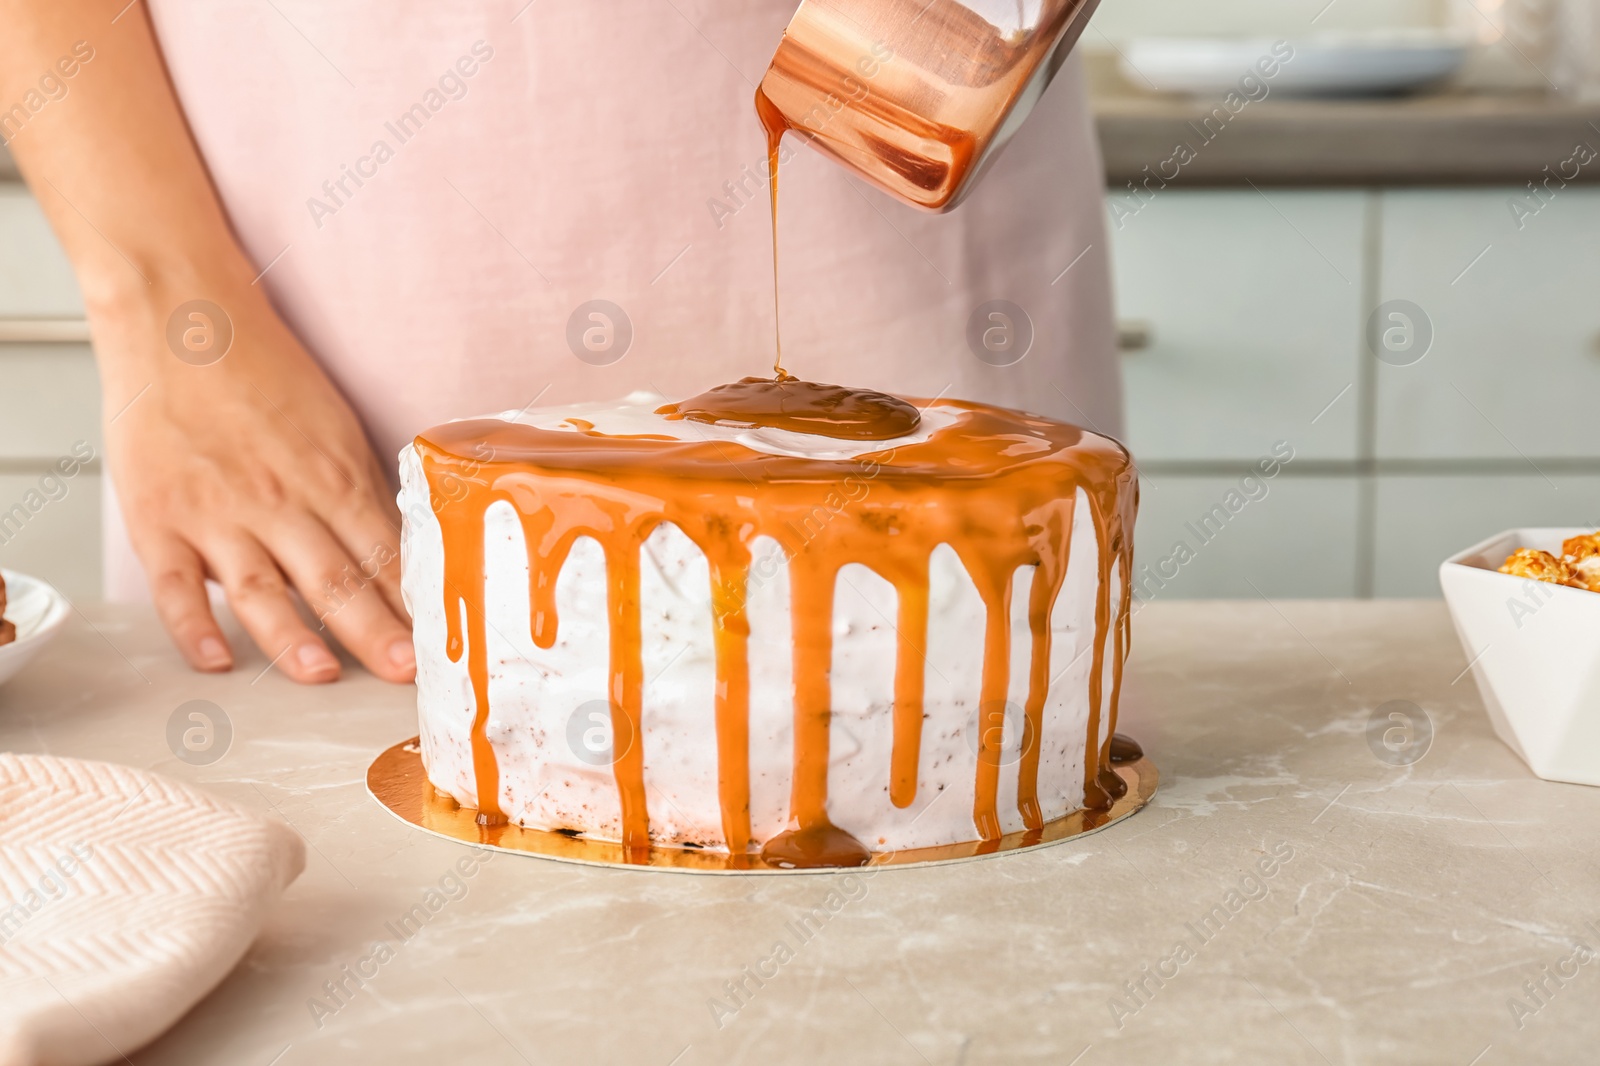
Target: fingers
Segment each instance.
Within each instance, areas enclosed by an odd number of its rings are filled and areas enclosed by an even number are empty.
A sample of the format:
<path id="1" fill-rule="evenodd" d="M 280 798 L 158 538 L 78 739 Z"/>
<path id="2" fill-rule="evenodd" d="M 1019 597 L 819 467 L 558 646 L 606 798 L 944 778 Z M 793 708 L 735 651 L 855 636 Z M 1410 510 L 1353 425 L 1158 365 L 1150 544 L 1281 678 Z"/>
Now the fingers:
<path id="1" fill-rule="evenodd" d="M 162 537 L 143 545 L 140 554 L 147 573 L 153 601 L 164 626 L 191 667 L 201 672 L 227 672 L 233 665 L 232 653 L 213 615 L 206 592 L 204 567 L 200 557 L 191 547 L 175 537 Z"/>
<path id="2" fill-rule="evenodd" d="M 341 665 L 319 636 L 303 622 L 289 595 L 282 572 L 259 542 L 241 529 L 206 546 L 206 557 L 226 592 L 235 614 L 268 659 L 294 681 L 305 683 L 325 683 L 338 679 Z"/>
<path id="3" fill-rule="evenodd" d="M 398 517 L 382 506 L 382 501 L 363 496 L 340 514 L 330 517 L 328 526 L 350 557 L 358 562 L 356 569 L 362 579 L 374 585 L 395 616 L 403 621 L 409 618 L 402 599 Z"/>
<path id="4" fill-rule="evenodd" d="M 393 566 L 392 549 L 357 563 L 324 524 L 304 513 L 285 517 L 270 533 L 269 542 L 284 571 L 335 636 L 376 676 L 397 683 L 409 682 L 416 672 L 410 627 L 391 606 L 380 585 L 381 565 Z"/>

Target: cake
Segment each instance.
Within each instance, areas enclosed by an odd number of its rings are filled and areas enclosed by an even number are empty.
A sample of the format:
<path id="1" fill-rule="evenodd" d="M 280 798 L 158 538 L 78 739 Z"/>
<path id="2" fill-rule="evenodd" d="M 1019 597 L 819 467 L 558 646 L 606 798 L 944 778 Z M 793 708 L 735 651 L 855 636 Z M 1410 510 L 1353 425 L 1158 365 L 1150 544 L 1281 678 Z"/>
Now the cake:
<path id="1" fill-rule="evenodd" d="M 856 865 L 881 852 L 945 846 L 1034 831 L 1084 808 L 1106 810 L 1126 788 L 1109 766 L 1123 662 L 1128 651 L 1132 533 L 1138 486 L 1130 455 L 1116 442 L 1062 422 L 970 402 L 916 401 L 789 380 L 747 380 L 677 405 L 641 392 L 619 402 L 536 409 L 446 424 L 424 432 L 401 452 L 403 591 L 414 620 L 421 754 L 430 785 L 490 825 L 508 823 L 642 849 L 674 847 L 724 851 L 781 866 Z"/>

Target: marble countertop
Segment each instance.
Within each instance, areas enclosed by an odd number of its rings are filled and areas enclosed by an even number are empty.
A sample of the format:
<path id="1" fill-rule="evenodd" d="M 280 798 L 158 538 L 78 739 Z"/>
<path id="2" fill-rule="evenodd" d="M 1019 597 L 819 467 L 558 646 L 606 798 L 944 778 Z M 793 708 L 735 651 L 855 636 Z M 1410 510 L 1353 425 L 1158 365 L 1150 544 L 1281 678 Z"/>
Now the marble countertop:
<path id="1" fill-rule="evenodd" d="M 308 842 L 308 865 L 239 969 L 162 1039 L 129 1058 L 139 1065 L 217 1063 L 275 1066 L 351 1061 L 495 1066 L 522 1063 L 1076 1063 L 1493 1063 L 1587 1061 L 1599 1031 L 1600 959 L 1578 945 L 1600 948 L 1600 789 L 1540 782 L 1492 734 L 1442 603 L 1153 603 L 1138 615 L 1123 724 L 1160 767 L 1164 783 L 1151 807 L 1101 833 L 1048 848 L 945 867 L 803 877 L 705 877 L 568 866 L 522 856 L 481 854 L 402 825 L 365 795 L 364 770 L 377 751 L 414 733 L 413 693 L 358 674 L 331 688 L 296 688 L 257 656 L 223 678 L 186 674 L 148 612 L 87 606 L 30 669 L 0 691 L 0 744 L 11 749 L 122 762 L 167 773 L 288 821 Z M 232 740 L 186 762 L 168 748 L 169 722 L 206 700 Z"/>

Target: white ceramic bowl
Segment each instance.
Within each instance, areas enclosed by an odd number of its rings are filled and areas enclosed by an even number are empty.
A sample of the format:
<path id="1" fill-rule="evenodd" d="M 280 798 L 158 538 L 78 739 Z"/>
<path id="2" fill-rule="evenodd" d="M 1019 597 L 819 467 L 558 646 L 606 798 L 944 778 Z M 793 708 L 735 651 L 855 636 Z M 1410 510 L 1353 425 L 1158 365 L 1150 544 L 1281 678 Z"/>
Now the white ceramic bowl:
<path id="1" fill-rule="evenodd" d="M 1240 78 L 1253 73 L 1270 88 L 1272 95 L 1305 96 L 1354 96 L 1391 94 L 1417 89 L 1443 80 L 1459 69 L 1469 53 L 1465 42 L 1453 36 L 1433 31 L 1391 31 L 1366 34 L 1325 33 L 1289 41 L 1295 53 L 1271 79 L 1260 78 L 1255 66 L 1261 58 L 1273 56 L 1273 39 L 1183 38 L 1138 38 L 1125 45 L 1121 63 L 1123 76 L 1136 86 L 1152 82 L 1160 91 L 1220 97 L 1238 90 Z"/>
<path id="2" fill-rule="evenodd" d="M 1565 538 L 1595 531 L 1590 528 L 1531 528 L 1506 531 L 1452 557 L 1441 566 L 1440 582 L 1495 732 L 1543 779 L 1600 786 L 1600 593 L 1532 581 L 1496 572 L 1507 556 L 1523 546 L 1560 554 Z"/>
<path id="3" fill-rule="evenodd" d="M 0 570 L 0 576 L 4 577 L 9 602 L 5 610 L 5 618 L 14 623 L 17 629 L 17 640 L 0 648 L 0 684 L 5 683 L 26 665 L 63 626 L 70 612 L 69 604 L 52 586 L 42 580 L 9 570 Z"/>

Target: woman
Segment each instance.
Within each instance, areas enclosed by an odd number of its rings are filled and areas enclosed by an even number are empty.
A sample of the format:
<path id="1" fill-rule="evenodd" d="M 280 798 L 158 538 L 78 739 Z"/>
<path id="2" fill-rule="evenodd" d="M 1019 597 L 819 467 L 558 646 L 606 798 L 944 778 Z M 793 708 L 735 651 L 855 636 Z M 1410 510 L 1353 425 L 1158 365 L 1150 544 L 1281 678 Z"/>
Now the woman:
<path id="1" fill-rule="evenodd" d="M 392 456 L 414 432 L 450 418 L 648 390 L 682 396 L 771 366 L 773 313 L 764 143 L 751 96 L 795 7 L 793 0 L 623 0 L 326 5 L 296 0 L 1 0 L 0 103 L 22 102 L 5 136 L 78 271 L 103 377 L 109 465 L 121 509 L 108 508 L 107 587 L 113 599 L 147 593 L 193 668 L 225 672 L 235 659 L 207 599 L 206 579 L 216 580 L 248 633 L 280 670 L 302 683 L 335 680 L 340 662 L 295 606 L 292 589 L 368 670 L 399 683 L 415 673 L 406 612 L 400 598 Z M 1099 165 L 1079 71 L 1071 66 L 963 207 L 948 216 L 923 216 L 860 184 L 817 154 L 791 146 L 782 177 L 781 260 L 786 366 L 802 377 L 1026 407 L 1116 433 L 1120 422 Z M 1033 345 L 1020 362 L 976 356 L 967 339 L 974 312 L 991 299 L 1019 304 L 1031 322 Z"/>

